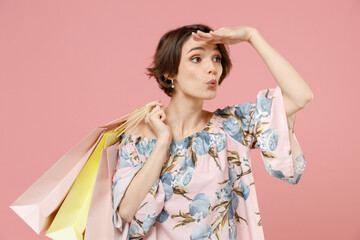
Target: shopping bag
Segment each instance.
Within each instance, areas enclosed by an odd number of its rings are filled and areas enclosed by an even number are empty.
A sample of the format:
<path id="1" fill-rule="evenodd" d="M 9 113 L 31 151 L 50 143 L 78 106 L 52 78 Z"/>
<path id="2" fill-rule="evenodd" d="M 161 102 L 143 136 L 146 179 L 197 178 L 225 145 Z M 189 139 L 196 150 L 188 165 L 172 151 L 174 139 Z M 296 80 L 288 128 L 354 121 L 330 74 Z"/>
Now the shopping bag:
<path id="1" fill-rule="evenodd" d="M 55 240 L 83 240 L 83 233 L 85 229 L 92 193 L 99 165 L 100 158 L 103 148 L 113 144 L 117 141 L 117 132 L 108 131 L 104 133 L 99 143 L 89 158 L 73 184 L 65 199 L 55 217 L 46 234 L 49 237 Z"/>
<path id="2" fill-rule="evenodd" d="M 118 156 L 117 148 L 119 144 L 119 141 L 114 144 L 103 149 L 101 156 L 97 175 L 92 196 L 90 207 L 87 220 L 84 239 L 87 240 L 114 240 L 114 227 L 112 221 L 112 211 L 113 213 L 112 204 L 111 191 L 112 181 L 112 177 L 115 173 Z"/>
<path id="3" fill-rule="evenodd" d="M 136 107 L 131 113 L 119 118 L 104 125 L 96 128 L 86 137 L 63 156 L 44 174 L 21 195 L 10 207 L 17 214 L 38 234 L 48 229 L 59 209 L 71 186 L 86 162 L 102 138 L 102 134 L 107 130 L 112 129 L 118 133 L 117 138 L 126 130 L 132 131 L 143 118 L 152 108 L 147 105 L 144 107 Z"/>
<path id="4" fill-rule="evenodd" d="M 47 229 L 52 221 L 57 210 L 62 202 L 73 182 L 79 173 L 100 139 L 99 138 L 100 135 L 104 130 L 100 128 L 96 128 L 83 140 L 61 158 L 13 203 L 10 207 L 17 214 L 38 234 L 39 234 Z"/>

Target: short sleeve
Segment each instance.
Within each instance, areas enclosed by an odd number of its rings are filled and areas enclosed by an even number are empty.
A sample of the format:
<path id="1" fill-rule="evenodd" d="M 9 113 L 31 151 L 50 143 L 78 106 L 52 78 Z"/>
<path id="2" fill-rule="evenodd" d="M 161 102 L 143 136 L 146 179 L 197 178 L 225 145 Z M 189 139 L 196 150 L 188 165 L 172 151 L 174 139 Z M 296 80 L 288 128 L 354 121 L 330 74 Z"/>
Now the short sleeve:
<path id="1" fill-rule="evenodd" d="M 125 222 L 125 220 L 121 218 L 118 209 L 125 192 L 133 179 L 145 163 L 144 155 L 139 155 L 133 143 L 125 141 L 125 143 L 120 146 L 118 152 L 118 160 L 115 173 L 113 177 L 112 193 L 113 213 L 112 221 L 114 226 L 117 230 L 117 232 L 121 232 L 125 229 L 128 231 L 129 237 L 144 237 L 153 225 L 154 225 L 156 218 L 160 213 L 164 205 L 165 195 L 161 181 L 158 179 L 148 193 L 140 205 L 138 210 L 135 215 L 133 221 L 130 223 Z M 132 224 L 129 226 L 125 225 Z"/>
<path id="2" fill-rule="evenodd" d="M 251 108 L 249 114 L 249 122 L 247 126 L 251 138 L 250 145 L 250 149 L 260 149 L 263 162 L 267 171 L 270 175 L 295 185 L 298 183 L 304 170 L 306 163 L 304 155 L 296 138 L 294 130 L 295 115 L 293 119 L 288 119 L 286 115 L 282 92 L 279 86 L 275 88 L 262 90 L 258 92 L 256 102 Z"/>

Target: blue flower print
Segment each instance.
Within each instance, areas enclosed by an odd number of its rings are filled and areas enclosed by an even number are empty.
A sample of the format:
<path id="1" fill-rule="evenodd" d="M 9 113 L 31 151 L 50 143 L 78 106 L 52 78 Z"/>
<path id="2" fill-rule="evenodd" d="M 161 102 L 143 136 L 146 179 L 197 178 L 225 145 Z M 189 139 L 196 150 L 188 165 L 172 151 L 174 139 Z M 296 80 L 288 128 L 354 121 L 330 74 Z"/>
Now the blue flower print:
<path id="1" fill-rule="evenodd" d="M 224 190 L 224 194 L 223 198 L 224 200 L 229 201 L 231 199 L 232 195 L 232 185 L 230 181 L 228 181 L 225 186 L 223 190 Z"/>
<path id="2" fill-rule="evenodd" d="M 165 176 L 164 175 L 164 180 L 171 183 L 168 183 L 169 186 L 173 188 L 178 187 L 176 186 L 184 187 L 188 185 L 191 182 L 194 171 L 194 166 L 193 159 L 188 157 L 188 153 L 185 153 L 184 155 L 179 162 L 180 168 L 175 170 L 171 173 L 166 173 L 169 175 Z M 171 179 L 170 181 L 170 177 L 171 175 Z"/>
<path id="3" fill-rule="evenodd" d="M 187 138 L 176 141 L 171 142 L 170 147 L 170 152 L 175 154 L 180 152 L 183 151 L 183 150 L 188 148 L 189 143 L 189 139 L 187 136 Z"/>
<path id="4" fill-rule="evenodd" d="M 193 144 L 193 148 L 194 150 L 197 154 L 202 155 L 206 154 L 209 152 L 210 144 L 210 136 L 208 132 L 202 132 L 194 139 Z"/>
<path id="5" fill-rule="evenodd" d="M 237 177 L 237 172 L 235 168 L 235 165 L 231 164 L 229 164 L 229 177 L 231 184 L 232 185 L 235 181 Z"/>
<path id="6" fill-rule="evenodd" d="M 257 136 L 257 142 L 262 151 L 272 152 L 277 148 L 279 139 L 279 135 L 276 129 L 275 128 L 271 128 L 269 129 L 268 129 Z"/>
<path id="7" fill-rule="evenodd" d="M 169 172 L 162 174 L 161 177 L 160 177 L 163 184 L 171 185 L 171 181 L 173 180 L 173 177 L 171 173 Z"/>
<path id="8" fill-rule="evenodd" d="M 294 165 L 294 172 L 298 173 L 302 173 L 305 167 L 306 163 L 305 158 L 303 154 L 301 154 L 295 158 Z"/>
<path id="9" fill-rule="evenodd" d="M 288 178 L 284 181 L 286 181 L 293 184 L 297 184 L 299 181 L 301 177 L 304 170 L 306 164 L 306 160 L 305 159 L 304 154 L 301 154 L 295 158 L 294 165 L 294 178 Z"/>
<path id="10" fill-rule="evenodd" d="M 238 185 L 238 186 L 240 189 L 240 190 L 242 193 L 245 200 L 247 199 L 250 193 L 250 189 L 248 185 L 245 182 L 241 181 L 240 181 Z"/>
<path id="11" fill-rule="evenodd" d="M 256 99 L 255 116 L 255 122 L 258 122 L 262 117 L 266 117 L 270 115 L 271 113 L 272 98 L 268 98 L 265 96 L 261 96 Z"/>
<path id="12" fill-rule="evenodd" d="M 210 225 L 205 224 L 201 224 L 194 228 L 194 229 L 190 237 L 191 240 L 200 240 L 211 239 L 210 237 L 213 233 L 213 231 Z"/>
<path id="13" fill-rule="evenodd" d="M 210 200 L 208 196 L 207 197 L 204 193 L 200 193 L 196 195 L 193 201 L 190 205 L 189 207 L 189 211 L 190 215 L 194 218 L 196 222 L 199 222 L 207 216 L 210 206 Z"/>
<path id="14" fill-rule="evenodd" d="M 270 174 L 275 177 L 281 179 L 283 179 L 285 177 L 282 171 L 270 169 Z"/>
<path id="15" fill-rule="evenodd" d="M 168 218 L 169 216 L 169 215 L 163 208 L 162 210 L 158 216 L 157 217 L 157 221 L 161 223 L 165 222 Z"/>
<path id="16" fill-rule="evenodd" d="M 268 165 L 263 159 L 263 161 L 265 165 L 266 170 L 270 173 L 270 175 L 283 180 L 292 184 L 296 185 L 301 177 L 302 173 L 303 172 L 296 172 L 294 169 L 294 177 L 285 177 L 285 176 L 282 171 L 278 170 L 276 170 L 272 169 L 271 165 Z M 301 157 L 304 155 L 302 154 L 298 156 Z"/>
<path id="17" fill-rule="evenodd" d="M 168 172 L 160 176 L 160 178 L 163 184 L 163 186 L 165 193 L 165 201 L 167 201 L 172 198 L 173 192 L 173 188 L 171 186 L 173 179 L 173 178 L 172 174 Z"/>
<path id="18" fill-rule="evenodd" d="M 136 165 L 137 164 L 130 156 L 126 149 L 121 149 L 120 148 L 118 157 L 119 159 L 119 168 L 132 167 Z"/>
<path id="19" fill-rule="evenodd" d="M 233 219 L 235 213 L 239 203 L 239 200 L 235 193 L 236 192 L 232 192 L 231 204 L 228 212 L 228 218 L 229 220 Z"/>
<path id="20" fill-rule="evenodd" d="M 221 189 L 216 191 L 215 193 L 218 200 L 222 199 L 226 201 L 230 201 L 230 200 L 232 196 L 232 185 L 231 181 L 228 181 L 224 187 L 224 188 Z"/>
<path id="21" fill-rule="evenodd" d="M 237 228 L 236 230 L 237 225 L 236 224 L 235 219 L 229 219 L 229 240 L 236 240 L 237 238 Z"/>
<path id="22" fill-rule="evenodd" d="M 171 198 L 173 194 L 173 189 L 170 185 L 166 184 L 163 184 L 163 186 L 165 193 L 165 202 L 171 199 Z"/>
<path id="23" fill-rule="evenodd" d="M 223 127 L 226 132 L 233 138 L 237 141 L 241 143 L 242 139 L 242 135 L 241 134 L 239 122 L 233 117 L 229 117 L 229 118 L 223 121 Z"/>
<path id="24" fill-rule="evenodd" d="M 156 217 L 157 217 L 155 212 L 154 212 L 150 214 L 147 214 L 147 215 L 143 222 L 143 225 L 142 225 L 145 232 L 148 232 L 150 228 L 153 224 L 155 221 Z"/>
<path id="25" fill-rule="evenodd" d="M 221 133 L 217 133 L 211 136 L 211 143 L 213 144 L 209 144 L 212 146 L 214 144 L 216 148 L 217 152 L 221 152 L 226 146 L 226 138 L 225 134 Z"/>
<path id="26" fill-rule="evenodd" d="M 234 104 L 235 112 L 234 110 L 236 118 L 241 119 L 241 128 L 245 130 L 246 130 L 249 128 L 250 120 L 250 114 L 253 104 L 252 102 L 249 102 L 241 104 L 235 105 Z"/>
<path id="27" fill-rule="evenodd" d="M 189 184 L 192 178 L 194 172 L 194 168 L 188 168 L 181 176 L 180 182 L 181 186 L 185 187 L 186 186 Z"/>
<path id="28" fill-rule="evenodd" d="M 184 155 L 181 159 L 179 163 L 180 169 L 183 170 L 187 169 L 188 168 L 194 168 L 194 162 L 192 158 L 189 158 L 189 153 L 187 152 L 186 151 Z"/>
<path id="29" fill-rule="evenodd" d="M 139 227 L 137 225 L 133 224 L 131 224 L 129 230 L 129 236 L 130 238 L 135 237 L 135 235 L 139 233 Z"/>
<path id="30" fill-rule="evenodd" d="M 296 171 L 296 166 L 294 166 L 294 177 L 285 177 L 285 176 L 282 171 L 278 170 L 274 170 L 268 163 L 267 164 L 263 158 L 263 162 L 267 171 L 268 171 L 270 175 L 283 180 L 290 183 L 295 184 L 297 184 L 300 178 L 301 178 L 302 173 L 303 169 L 299 172 Z M 300 159 L 304 158 L 303 154 L 302 154 L 298 156 L 297 159 L 300 158 Z M 305 161 L 304 159 L 303 161 Z M 296 161 L 295 162 L 296 164 Z"/>
<path id="31" fill-rule="evenodd" d="M 140 141 L 136 142 L 136 144 L 135 145 L 139 153 L 139 154 L 143 155 L 147 158 L 149 157 L 151 153 L 154 148 L 156 143 L 156 139 L 149 139 L 147 144 L 146 139 L 141 139 Z"/>
<path id="32" fill-rule="evenodd" d="M 271 165 L 270 165 L 267 163 L 266 162 L 263 157 L 262 160 L 264 164 L 266 169 L 269 173 L 270 175 L 280 179 L 283 179 L 285 177 L 283 173 L 282 172 L 282 171 L 272 169 Z"/>

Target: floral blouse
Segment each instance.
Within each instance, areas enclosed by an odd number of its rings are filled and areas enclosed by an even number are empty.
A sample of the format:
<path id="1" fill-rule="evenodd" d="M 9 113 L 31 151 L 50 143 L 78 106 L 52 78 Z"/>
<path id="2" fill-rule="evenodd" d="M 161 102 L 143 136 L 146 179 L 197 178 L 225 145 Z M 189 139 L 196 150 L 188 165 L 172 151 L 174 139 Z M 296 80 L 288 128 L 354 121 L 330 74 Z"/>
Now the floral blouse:
<path id="1" fill-rule="evenodd" d="M 250 149 L 260 149 L 262 160 L 268 173 L 274 177 L 294 185 L 298 183 L 305 167 L 305 158 L 297 141 L 293 130 L 294 122 L 289 123 L 285 113 L 282 93 L 280 87 L 259 91 L 255 102 L 250 102 L 229 106 L 215 111 L 211 120 L 204 129 L 180 140 L 172 141 L 169 148 L 169 159 L 165 162 L 160 176 L 141 204 L 131 223 L 126 222 L 119 215 L 118 207 L 126 189 L 134 176 L 142 167 L 154 148 L 157 140 L 136 135 L 120 135 L 127 138 L 119 149 L 116 171 L 113 177 L 112 193 L 113 213 L 113 223 L 115 231 L 115 239 L 222 239 L 262 240 L 264 236 L 258 204 L 251 164 Z"/>

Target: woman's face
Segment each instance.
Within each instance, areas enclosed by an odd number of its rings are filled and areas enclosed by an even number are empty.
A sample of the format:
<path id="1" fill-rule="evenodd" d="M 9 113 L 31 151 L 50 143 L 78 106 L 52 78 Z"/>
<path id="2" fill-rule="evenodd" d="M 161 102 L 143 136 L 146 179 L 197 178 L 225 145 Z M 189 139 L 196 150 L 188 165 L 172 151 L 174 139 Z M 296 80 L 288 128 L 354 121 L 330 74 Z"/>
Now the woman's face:
<path id="1" fill-rule="evenodd" d="M 221 63 L 221 54 L 216 44 L 209 44 L 204 41 L 196 41 L 190 36 L 188 40 L 184 44 L 182 49 L 181 58 L 177 75 L 174 82 L 176 94 L 182 93 L 183 94 L 191 97 L 203 99 L 213 99 L 216 95 L 216 91 L 218 87 L 218 82 L 223 70 Z M 216 80 L 216 86 L 214 87 L 209 86 L 207 82 L 214 79 Z"/>

